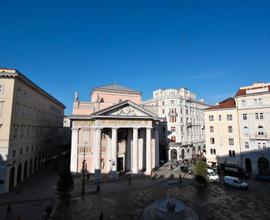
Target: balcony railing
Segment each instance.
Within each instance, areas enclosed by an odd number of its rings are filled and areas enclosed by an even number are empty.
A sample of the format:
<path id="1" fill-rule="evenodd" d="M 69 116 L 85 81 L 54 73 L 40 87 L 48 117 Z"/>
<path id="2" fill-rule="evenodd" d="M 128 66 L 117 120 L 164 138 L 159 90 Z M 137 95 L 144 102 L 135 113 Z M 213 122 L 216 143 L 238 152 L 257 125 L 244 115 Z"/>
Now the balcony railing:
<path id="1" fill-rule="evenodd" d="M 270 135 L 265 132 L 262 133 L 258 134 L 260 133 L 255 133 L 251 134 L 249 139 L 254 140 L 270 140 Z"/>
<path id="2" fill-rule="evenodd" d="M 174 112 L 169 112 L 168 115 L 170 117 L 178 117 L 178 113 Z"/>

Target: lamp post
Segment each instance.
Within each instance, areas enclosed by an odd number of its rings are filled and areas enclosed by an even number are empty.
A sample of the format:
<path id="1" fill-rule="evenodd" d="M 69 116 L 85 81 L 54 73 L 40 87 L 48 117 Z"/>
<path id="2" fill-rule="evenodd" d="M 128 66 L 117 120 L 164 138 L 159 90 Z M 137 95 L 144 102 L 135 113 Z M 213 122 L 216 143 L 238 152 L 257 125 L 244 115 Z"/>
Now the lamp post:
<path id="1" fill-rule="evenodd" d="M 82 162 L 82 172 L 83 176 L 82 181 L 82 186 L 81 195 L 84 196 L 85 192 L 85 169 L 86 165 L 85 154 L 85 145 L 84 147 L 84 160 Z"/>

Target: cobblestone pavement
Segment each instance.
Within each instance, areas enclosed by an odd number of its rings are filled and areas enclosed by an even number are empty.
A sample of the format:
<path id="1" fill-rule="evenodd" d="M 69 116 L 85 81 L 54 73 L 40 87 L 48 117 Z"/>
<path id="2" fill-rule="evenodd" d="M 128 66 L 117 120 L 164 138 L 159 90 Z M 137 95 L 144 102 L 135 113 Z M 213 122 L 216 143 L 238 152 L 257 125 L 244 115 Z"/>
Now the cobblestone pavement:
<path id="1" fill-rule="evenodd" d="M 101 192 L 98 194 L 93 193 L 96 187 L 92 184 L 88 184 L 86 192 L 91 192 L 83 198 L 77 197 L 73 199 L 69 205 L 60 204 L 52 220 L 58 220 L 97 219 L 102 212 L 104 219 L 120 219 L 118 220 L 136 219 L 141 220 L 144 209 L 158 199 L 165 197 L 167 193 L 168 181 L 172 181 L 175 176 L 172 171 L 169 175 L 170 179 L 161 177 L 154 180 L 150 178 L 142 178 L 132 179 L 132 183 L 130 186 L 126 180 L 110 183 L 101 184 Z M 260 219 L 262 220 L 269 219 L 270 213 L 270 199 L 269 195 L 270 189 L 270 184 L 251 180 L 248 181 L 250 188 L 247 192 L 235 188 L 225 187 L 221 184 L 209 184 L 206 186 L 199 184 L 193 179 L 183 179 L 182 184 L 176 182 L 169 190 L 172 196 L 181 200 L 188 206 L 189 206 L 199 215 L 200 219 L 216 219 L 220 220 L 231 219 L 239 220 Z"/>
<path id="2" fill-rule="evenodd" d="M 55 188 L 53 187 L 57 184 L 59 170 L 53 169 L 49 167 L 45 167 L 40 170 L 36 173 L 30 176 L 18 186 L 8 193 L 4 194 L 0 194 L 0 220 L 5 220 L 5 219 L 13 220 L 17 220 L 18 216 L 20 216 L 21 220 L 44 220 L 43 216 L 45 207 L 49 205 L 53 205 L 57 202 L 57 197 L 54 192 Z M 12 216 L 6 219 L 7 206 L 10 203 L 12 212 Z M 67 158 L 62 158 L 61 162 L 57 161 L 58 167 L 67 162 Z"/>

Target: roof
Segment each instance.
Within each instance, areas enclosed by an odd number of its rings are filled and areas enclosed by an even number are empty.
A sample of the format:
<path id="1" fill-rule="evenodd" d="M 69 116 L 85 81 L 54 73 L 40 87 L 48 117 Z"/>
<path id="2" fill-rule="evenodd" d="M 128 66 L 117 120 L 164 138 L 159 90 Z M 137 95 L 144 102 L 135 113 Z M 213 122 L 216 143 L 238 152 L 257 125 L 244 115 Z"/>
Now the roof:
<path id="1" fill-rule="evenodd" d="M 235 99 L 233 98 L 228 98 L 224 100 L 217 105 L 213 106 L 210 107 L 205 110 L 219 109 L 230 108 L 235 108 L 236 106 Z"/>
<path id="2" fill-rule="evenodd" d="M 8 77 L 15 78 L 15 77 L 27 84 L 27 85 L 31 87 L 35 90 L 41 93 L 49 99 L 55 103 L 56 103 L 64 108 L 65 108 L 65 105 L 59 101 L 55 98 L 40 87 L 36 84 L 33 82 L 23 74 L 16 69 L 10 68 L 1 68 L 0 66 L 0 77 Z"/>
<path id="3" fill-rule="evenodd" d="M 260 87 L 255 87 L 247 89 L 248 88 L 243 88 L 238 90 L 235 96 L 237 97 L 238 96 L 242 96 L 247 95 L 246 91 L 249 90 L 255 89 L 264 88 L 265 86 L 258 86 Z M 268 87 L 268 93 L 270 90 L 270 85 L 268 85 L 265 87 Z"/>
<path id="4" fill-rule="evenodd" d="M 109 85 L 108 85 L 97 87 L 94 88 L 93 91 L 98 90 L 107 90 L 122 91 L 136 93 L 140 93 L 140 92 L 126 87 L 116 84 L 111 84 Z"/>

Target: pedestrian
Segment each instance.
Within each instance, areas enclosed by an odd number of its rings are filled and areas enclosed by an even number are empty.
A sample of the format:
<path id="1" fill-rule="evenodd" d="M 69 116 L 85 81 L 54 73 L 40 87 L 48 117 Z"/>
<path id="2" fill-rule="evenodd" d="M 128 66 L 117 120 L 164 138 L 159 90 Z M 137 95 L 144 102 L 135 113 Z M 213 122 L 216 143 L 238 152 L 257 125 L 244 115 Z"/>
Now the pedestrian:
<path id="1" fill-rule="evenodd" d="M 8 204 L 7 209 L 7 213 L 6 217 L 10 217 L 11 215 L 11 208 L 10 204 Z"/>
<path id="2" fill-rule="evenodd" d="M 99 217 L 99 220 L 103 220 L 103 213 L 102 211 Z"/>
<path id="3" fill-rule="evenodd" d="M 129 177 L 128 180 L 128 185 L 131 185 L 131 177 Z"/>
<path id="4" fill-rule="evenodd" d="M 100 191 L 100 187 L 101 186 L 97 185 L 96 192 L 99 193 Z"/>
<path id="5" fill-rule="evenodd" d="M 182 183 L 182 176 L 180 172 L 179 177 L 179 183 Z"/>

